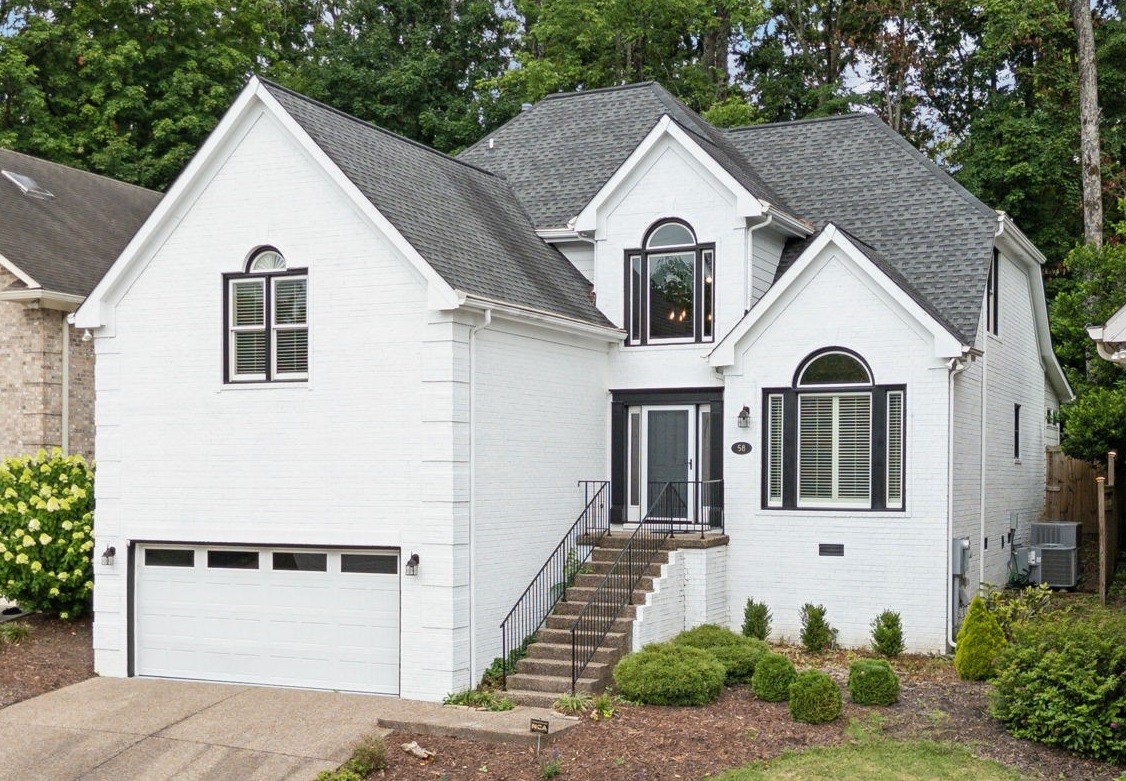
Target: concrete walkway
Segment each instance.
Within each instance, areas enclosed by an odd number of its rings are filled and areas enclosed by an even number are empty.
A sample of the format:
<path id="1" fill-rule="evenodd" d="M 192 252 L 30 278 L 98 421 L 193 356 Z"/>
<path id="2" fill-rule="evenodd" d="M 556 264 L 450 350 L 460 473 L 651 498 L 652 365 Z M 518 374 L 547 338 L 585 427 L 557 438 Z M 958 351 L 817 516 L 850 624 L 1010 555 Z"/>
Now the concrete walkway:
<path id="1" fill-rule="evenodd" d="M 57 781 L 163 781 L 167 778 L 188 781 L 312 781 L 320 770 L 334 769 L 349 758 L 353 747 L 363 736 L 398 729 L 425 734 L 442 734 L 493 741 L 536 742 L 529 730 L 529 718 L 549 718 L 552 735 L 576 723 L 544 710 L 522 707 L 505 713 L 490 713 L 386 697 L 318 691 L 143 679 L 94 678 L 0 710 L 0 781 L 38 779 Z M 389 746 L 392 758 L 399 747 Z"/>

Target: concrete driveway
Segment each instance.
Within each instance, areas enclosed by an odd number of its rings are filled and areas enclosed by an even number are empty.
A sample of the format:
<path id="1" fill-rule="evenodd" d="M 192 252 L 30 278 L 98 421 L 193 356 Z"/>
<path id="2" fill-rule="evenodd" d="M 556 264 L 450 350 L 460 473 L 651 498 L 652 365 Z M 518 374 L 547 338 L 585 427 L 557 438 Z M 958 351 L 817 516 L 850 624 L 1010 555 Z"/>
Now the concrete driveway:
<path id="1" fill-rule="evenodd" d="M 110 781 L 183 779 L 187 781 L 312 781 L 320 770 L 333 769 L 346 760 L 361 737 L 379 731 L 375 725 L 389 698 L 328 692 L 144 679 L 95 678 L 0 710 L 0 780 L 9 781 L 49 780 L 54 781 Z"/>

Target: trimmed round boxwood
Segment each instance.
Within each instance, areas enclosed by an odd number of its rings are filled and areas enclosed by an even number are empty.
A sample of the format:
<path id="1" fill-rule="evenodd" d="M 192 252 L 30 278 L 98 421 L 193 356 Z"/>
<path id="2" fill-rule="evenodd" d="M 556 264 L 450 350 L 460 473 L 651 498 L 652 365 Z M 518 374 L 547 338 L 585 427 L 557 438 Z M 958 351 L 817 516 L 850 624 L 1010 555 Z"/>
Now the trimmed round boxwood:
<path id="1" fill-rule="evenodd" d="M 894 704 L 899 698 L 899 679 L 887 661 L 874 659 L 856 660 L 851 666 L 847 685 L 850 697 L 854 703 L 861 705 L 872 705 L 885 706 Z"/>
<path id="2" fill-rule="evenodd" d="M 705 624 L 683 632 L 673 639 L 673 643 L 702 649 L 711 653 L 726 668 L 726 683 L 732 684 L 749 682 L 759 661 L 769 650 L 765 642 L 738 634 L 724 627 L 713 624 Z"/>
<path id="3" fill-rule="evenodd" d="M 796 678 L 796 671 L 794 666 L 788 658 L 780 654 L 767 653 L 759 660 L 752 678 L 752 688 L 759 699 L 770 702 L 778 702 L 785 701 L 789 695 L 790 686 Z"/>
<path id="4" fill-rule="evenodd" d="M 842 699 L 839 687 L 828 674 L 818 670 L 807 670 L 798 674 L 796 678 L 789 688 L 789 707 L 792 717 L 797 721 L 814 724 L 832 722 L 842 714 Z"/>
<path id="5" fill-rule="evenodd" d="M 613 676 L 618 692 L 628 700 L 645 704 L 686 706 L 703 705 L 714 701 L 722 691 L 727 670 L 711 653 L 695 647 L 672 643 L 650 645 L 623 658 L 614 669 Z"/>

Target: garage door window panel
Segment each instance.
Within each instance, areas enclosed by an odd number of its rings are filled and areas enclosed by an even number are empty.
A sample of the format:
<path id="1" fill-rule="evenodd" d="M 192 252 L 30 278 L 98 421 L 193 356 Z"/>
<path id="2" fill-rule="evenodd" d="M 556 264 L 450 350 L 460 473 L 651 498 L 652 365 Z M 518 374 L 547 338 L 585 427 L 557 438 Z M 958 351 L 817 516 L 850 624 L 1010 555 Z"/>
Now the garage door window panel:
<path id="1" fill-rule="evenodd" d="M 234 550 L 209 550 L 207 554 L 208 568 L 215 569 L 235 569 L 254 570 L 259 569 L 259 555 L 258 551 Z"/>
<path id="2" fill-rule="evenodd" d="M 176 567 L 191 568 L 195 565 L 194 551 L 189 549 L 164 549 L 150 548 L 145 550 L 144 560 L 145 566 L 156 567 Z"/>
<path id="3" fill-rule="evenodd" d="M 392 555 L 346 554 L 341 554 L 341 571 L 345 573 L 366 574 L 398 574 L 397 556 Z"/>
<path id="4" fill-rule="evenodd" d="M 327 572 L 327 554 L 321 553 L 295 552 L 273 552 L 272 557 L 272 570 L 279 571 Z"/>

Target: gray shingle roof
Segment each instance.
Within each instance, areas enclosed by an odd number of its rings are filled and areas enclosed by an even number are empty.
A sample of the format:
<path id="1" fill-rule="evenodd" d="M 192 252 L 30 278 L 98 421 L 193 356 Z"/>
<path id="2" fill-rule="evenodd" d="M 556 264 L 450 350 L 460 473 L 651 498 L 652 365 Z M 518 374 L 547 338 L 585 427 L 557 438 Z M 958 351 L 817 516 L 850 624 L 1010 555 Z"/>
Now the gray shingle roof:
<path id="1" fill-rule="evenodd" d="M 550 95 L 462 153 L 459 158 L 507 177 L 537 228 L 561 228 L 578 215 L 665 114 L 669 115 L 751 194 L 793 215 L 780 195 L 744 158 L 726 137 L 655 82 L 647 82 L 619 87 Z M 494 149 L 488 149 L 488 139 L 494 139 Z"/>
<path id="2" fill-rule="evenodd" d="M 0 169 L 30 177 L 55 197 L 42 199 L 27 196 L 8 178 L 0 176 L 0 254 L 38 283 L 46 291 L 85 296 L 94 288 L 160 200 L 159 193 L 5 149 L 0 149 Z"/>
<path id="3" fill-rule="evenodd" d="M 976 335 L 997 223 L 997 214 L 974 197 L 875 116 L 857 114 L 827 119 L 754 126 L 729 131 L 725 134 L 759 172 L 803 216 L 821 227 L 831 222 L 869 246 L 906 281 L 906 289 L 927 303 L 968 344 Z M 784 262 L 793 259 L 795 247 L 790 247 Z"/>
<path id="4" fill-rule="evenodd" d="M 263 81 L 270 93 L 365 196 L 393 224 L 428 263 L 456 290 L 602 325 L 609 324 L 590 299 L 590 284 L 562 254 L 539 239 L 529 218 L 505 179 L 362 121 L 279 86 Z"/>

